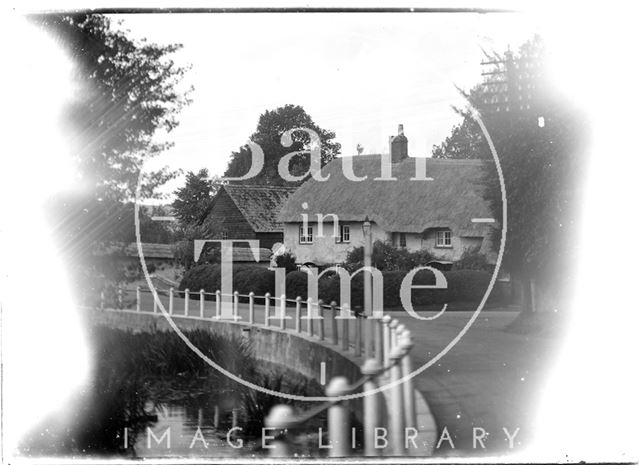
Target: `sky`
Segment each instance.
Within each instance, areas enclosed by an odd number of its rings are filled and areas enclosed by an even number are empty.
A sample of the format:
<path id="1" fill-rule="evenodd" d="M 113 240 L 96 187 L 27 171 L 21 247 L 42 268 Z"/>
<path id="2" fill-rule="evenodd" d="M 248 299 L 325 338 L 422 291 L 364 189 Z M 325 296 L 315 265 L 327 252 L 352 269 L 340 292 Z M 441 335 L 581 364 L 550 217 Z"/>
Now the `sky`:
<path id="1" fill-rule="evenodd" d="M 345 155 L 355 154 L 357 144 L 364 146 L 364 153 L 388 152 L 388 136 L 397 133 L 398 124 L 403 124 L 411 156 L 430 156 L 432 145 L 441 143 L 459 119 L 450 105 L 461 106 L 465 103 L 454 86 L 469 88 L 478 82 L 482 71 L 483 50 L 503 52 L 509 47 L 516 49 L 538 31 L 529 18 L 515 13 L 420 13 L 282 14 L 252 13 L 248 14 L 146 14 L 116 15 L 122 22 L 119 27 L 129 31 L 130 36 L 161 44 L 180 43 L 184 46 L 174 57 L 177 64 L 192 65 L 184 80 L 185 87 L 193 85 L 192 104 L 179 115 L 180 126 L 166 137 L 175 143 L 174 147 L 148 165 L 149 169 L 165 165 L 191 172 L 206 167 L 212 175 L 223 175 L 232 152 L 244 144 L 255 130 L 260 114 L 286 104 L 302 105 L 320 127 L 334 131 Z M 181 176 L 163 189 L 169 193 L 184 182 Z"/>

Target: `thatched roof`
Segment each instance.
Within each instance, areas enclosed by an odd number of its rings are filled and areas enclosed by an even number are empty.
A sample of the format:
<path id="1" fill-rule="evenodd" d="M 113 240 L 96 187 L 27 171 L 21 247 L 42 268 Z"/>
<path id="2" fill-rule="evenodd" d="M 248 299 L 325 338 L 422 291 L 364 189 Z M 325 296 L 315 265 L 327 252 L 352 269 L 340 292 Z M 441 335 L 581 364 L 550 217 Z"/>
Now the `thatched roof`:
<path id="1" fill-rule="evenodd" d="M 283 204 L 296 189 L 292 187 L 247 185 L 237 185 L 227 184 L 220 188 L 224 189 L 256 233 L 257 232 L 279 232 L 283 231 L 282 224 L 278 219 L 278 213 L 281 209 Z"/>
<path id="2" fill-rule="evenodd" d="M 317 214 L 336 214 L 340 221 L 353 221 L 362 222 L 367 217 L 388 232 L 420 233 L 429 228 L 447 227 L 459 236 L 483 236 L 486 231 L 486 225 L 471 222 L 472 218 L 491 218 L 487 203 L 483 200 L 481 183 L 483 160 L 458 160 L 426 159 L 426 173 L 433 181 L 410 181 L 415 175 L 415 158 L 409 158 L 393 166 L 393 175 L 398 181 L 373 181 L 380 176 L 380 156 L 358 156 L 352 158 L 355 176 L 368 176 L 367 180 L 356 182 L 345 178 L 342 168 L 342 158 L 337 158 L 322 169 L 323 176 L 330 176 L 329 180 L 322 182 L 311 179 L 304 183 L 288 200 L 281 211 L 280 218 L 283 222 L 302 222 L 301 213 L 308 213 L 311 221 L 315 220 Z M 309 208 L 302 210 L 302 204 L 306 202 Z"/>

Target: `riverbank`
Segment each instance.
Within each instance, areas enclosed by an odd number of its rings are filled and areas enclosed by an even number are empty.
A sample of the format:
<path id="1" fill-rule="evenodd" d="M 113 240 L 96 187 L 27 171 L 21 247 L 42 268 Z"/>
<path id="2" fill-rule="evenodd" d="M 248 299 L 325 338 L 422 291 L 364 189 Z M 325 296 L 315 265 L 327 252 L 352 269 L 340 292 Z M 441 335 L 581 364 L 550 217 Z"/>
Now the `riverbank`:
<path id="1" fill-rule="evenodd" d="M 242 436 L 248 443 L 262 431 L 265 416 L 275 403 L 282 403 L 283 399 L 257 393 L 236 383 L 212 368 L 174 334 L 165 332 L 137 333 L 95 325 L 88 336 L 92 342 L 93 370 L 90 382 L 77 395 L 77 399 L 67 410 L 45 420 L 23 439 L 20 449 L 22 455 L 33 457 L 52 456 L 121 456 L 136 457 L 142 455 L 171 456 L 173 452 L 143 447 L 147 442 L 146 434 L 169 420 L 161 412 L 178 409 L 183 412 L 180 428 L 187 429 L 195 424 L 207 428 L 216 435 L 233 427 L 240 427 L 242 431 L 233 438 Z M 187 333 L 190 340 L 212 360 L 241 377 L 271 389 L 302 396 L 321 395 L 321 387 L 311 380 L 289 370 L 258 364 L 246 339 L 218 335 L 202 330 L 192 330 Z M 231 448 L 222 455 L 250 454 L 252 450 Z M 322 426 L 323 417 L 319 417 L 311 427 Z M 210 450 L 201 454 L 211 456 Z"/>

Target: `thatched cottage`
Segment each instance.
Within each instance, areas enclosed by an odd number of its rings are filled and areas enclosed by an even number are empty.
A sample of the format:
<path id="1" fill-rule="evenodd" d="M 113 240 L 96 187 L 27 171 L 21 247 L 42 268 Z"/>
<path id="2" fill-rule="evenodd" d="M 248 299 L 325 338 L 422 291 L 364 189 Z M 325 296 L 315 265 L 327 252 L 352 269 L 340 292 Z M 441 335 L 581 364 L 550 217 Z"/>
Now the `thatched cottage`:
<path id="1" fill-rule="evenodd" d="M 300 264 L 312 263 L 318 265 L 338 264 L 344 261 L 349 250 L 364 244 L 363 222 L 368 218 L 371 222 L 372 240 L 386 241 L 399 248 L 405 248 L 412 251 L 426 249 L 442 260 L 454 261 L 459 259 L 465 249 L 479 247 L 490 263 L 496 263 L 490 242 L 491 229 L 498 226 L 493 220 L 487 202 L 483 199 L 481 182 L 483 161 L 471 160 L 416 159 L 408 157 L 407 140 L 400 126 L 399 135 L 390 139 L 391 169 L 395 181 L 374 179 L 381 177 L 381 159 L 389 158 L 376 155 L 337 158 L 322 168 L 322 176 L 330 176 L 326 181 L 308 180 L 285 202 L 279 218 L 284 225 L 284 246 L 293 253 Z M 368 176 L 365 180 L 355 181 L 345 176 L 344 162 L 352 162 L 354 176 L 361 177 Z M 411 180 L 425 164 L 428 180 Z M 322 219 L 322 238 L 318 218 Z M 334 229 L 335 216 L 338 220 L 338 227 Z M 304 227 L 303 218 L 307 218 L 307 223 Z"/>

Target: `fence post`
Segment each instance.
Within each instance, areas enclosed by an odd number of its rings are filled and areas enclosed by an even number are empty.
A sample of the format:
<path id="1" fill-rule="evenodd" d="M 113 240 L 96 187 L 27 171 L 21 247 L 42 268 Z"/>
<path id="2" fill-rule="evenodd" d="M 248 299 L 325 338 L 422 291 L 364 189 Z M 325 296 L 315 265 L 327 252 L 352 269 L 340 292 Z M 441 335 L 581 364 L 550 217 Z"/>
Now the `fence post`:
<path id="1" fill-rule="evenodd" d="M 270 446 L 270 457 L 291 457 L 289 446 L 287 439 L 287 428 L 291 425 L 294 415 L 293 408 L 287 405 L 275 405 L 270 411 L 264 422 L 266 427 L 279 430 L 273 437 L 273 441 Z"/>
<path id="2" fill-rule="evenodd" d="M 349 320 L 348 318 L 344 318 L 343 320 L 342 318 L 342 350 L 346 352 L 349 348 Z M 343 303 L 343 309 L 346 307 L 348 311 L 349 304 L 345 303 L 344 305 Z"/>
<path id="3" fill-rule="evenodd" d="M 405 411 L 404 410 L 405 421 L 405 427 L 410 428 L 415 428 L 416 423 L 415 396 L 412 379 L 408 378 L 403 384 L 404 394 L 403 392 Z M 405 351 L 405 355 L 402 359 L 402 376 L 403 378 L 411 374 L 412 370 L 412 366 L 410 352 L 413 347 L 413 342 L 410 331 L 407 330 L 400 334 L 399 341 L 399 347 Z"/>
<path id="4" fill-rule="evenodd" d="M 221 292 L 220 290 L 216 290 L 215 304 L 216 308 L 215 313 L 215 318 L 219 320 L 221 313 Z"/>
<path id="5" fill-rule="evenodd" d="M 375 432 L 377 428 L 382 426 L 381 421 L 380 393 L 366 395 L 367 392 L 375 390 L 378 388 L 377 378 L 382 370 L 377 360 L 372 358 L 365 361 L 361 368 L 361 373 L 368 378 L 363 387 L 363 393 L 365 393 L 363 400 L 363 422 L 364 456 L 378 456 L 380 451 L 375 445 Z"/>
<path id="6" fill-rule="evenodd" d="M 403 391 L 403 385 L 397 384 L 391 388 L 391 400 L 390 411 L 394 413 L 390 415 L 390 419 L 389 423 L 390 427 L 389 439 L 392 455 L 399 456 L 403 455 L 405 429 L 404 428 L 404 414 Z M 405 354 L 404 350 L 398 346 L 394 346 L 390 354 L 390 361 L 392 365 L 390 369 L 390 383 L 398 383 L 402 376 L 401 359 Z"/>
<path id="7" fill-rule="evenodd" d="M 140 286 L 137 286 L 136 289 L 136 311 L 139 312 L 141 311 L 141 290 Z"/>
<path id="8" fill-rule="evenodd" d="M 252 325 L 254 324 L 255 312 L 255 307 L 254 309 L 255 301 L 255 296 L 254 292 L 250 292 L 249 295 L 249 324 Z"/>
<path id="9" fill-rule="evenodd" d="M 319 299 L 317 303 L 318 310 L 318 314 L 321 318 L 319 319 L 318 330 L 318 336 L 321 341 L 325 341 L 324 313 L 324 309 L 323 307 L 324 303 L 322 299 Z"/>
<path id="10" fill-rule="evenodd" d="M 174 300 L 174 290 L 172 286 L 169 290 L 169 314 L 171 315 L 173 314 Z"/>
<path id="11" fill-rule="evenodd" d="M 190 293 L 188 288 L 187 287 L 184 291 L 185 304 L 184 305 L 184 315 L 187 316 L 188 316 L 189 308 L 189 301 Z"/>
<path id="12" fill-rule="evenodd" d="M 298 333 L 302 332 L 301 331 L 301 303 L 302 299 L 299 295 L 296 298 L 295 320 L 295 331 Z"/>
<path id="13" fill-rule="evenodd" d="M 332 301 L 330 305 L 331 323 L 332 344 L 337 346 L 338 342 L 338 329 L 336 317 L 336 305 L 337 305 L 335 301 Z"/>
<path id="14" fill-rule="evenodd" d="M 361 316 L 356 315 L 356 320 L 354 321 L 355 327 L 355 331 L 354 352 L 356 357 L 360 357 L 362 354 L 362 322 L 363 320 Z"/>
<path id="15" fill-rule="evenodd" d="M 264 297 L 264 302 L 265 318 L 264 323 L 265 321 L 265 327 L 269 327 L 270 307 L 270 293 L 266 293 Z"/>
<path id="16" fill-rule="evenodd" d="M 372 320 L 371 315 L 366 315 L 365 312 L 366 317 L 363 323 L 363 336 L 365 358 L 370 358 L 374 355 L 372 352 L 373 335 Z"/>
<path id="17" fill-rule="evenodd" d="M 215 429 L 219 428 L 219 406 L 215 404 L 214 410 L 213 425 Z"/>
<path id="18" fill-rule="evenodd" d="M 285 294 L 281 294 L 280 299 L 280 329 L 285 331 L 286 327 L 286 318 L 287 320 L 286 313 L 286 296 Z"/>
<path id="19" fill-rule="evenodd" d="M 233 298 L 233 317 L 234 321 L 238 321 L 240 319 L 239 316 L 239 291 L 234 291 Z"/>
<path id="20" fill-rule="evenodd" d="M 402 324 L 398 324 L 395 329 L 392 337 L 395 337 L 394 342 L 397 347 L 399 344 L 400 336 L 406 329 L 406 327 Z"/>
<path id="21" fill-rule="evenodd" d="M 200 292 L 200 318 L 204 318 L 205 304 L 205 293 L 204 289 L 201 289 Z"/>
<path id="22" fill-rule="evenodd" d="M 383 346 L 383 326 L 380 318 L 374 318 L 373 321 L 374 345 L 374 349 L 375 357 L 380 365 L 382 365 L 384 357 Z"/>
<path id="23" fill-rule="evenodd" d="M 238 409 L 234 408 L 232 410 L 232 420 L 231 422 L 232 428 L 236 428 L 238 425 Z"/>
<path id="24" fill-rule="evenodd" d="M 350 437 L 350 426 L 348 409 L 344 401 L 340 400 L 333 404 L 328 410 L 328 422 L 327 420 L 330 447 L 329 452 L 329 457 L 345 457 L 349 455 Z M 350 387 L 348 381 L 345 377 L 335 377 L 330 382 L 326 389 L 326 396 L 331 397 L 343 396 L 350 393 Z"/>
<path id="25" fill-rule="evenodd" d="M 309 336 L 313 336 L 314 332 L 313 325 L 313 319 L 309 317 L 311 316 L 312 312 L 313 299 L 310 297 L 308 297 L 307 302 L 306 317 L 307 315 L 307 331 L 309 335 Z"/>
<path id="26" fill-rule="evenodd" d="M 391 344 L 390 333 L 390 328 L 389 326 L 392 318 L 388 315 L 384 315 L 382 319 L 383 329 L 383 350 L 384 354 L 383 361 L 383 365 L 384 367 L 388 366 L 389 362 L 389 354 L 391 349 L 390 344 Z"/>
<path id="27" fill-rule="evenodd" d="M 157 294 L 157 290 L 154 294 L 153 290 L 151 293 L 153 300 L 153 313 L 158 313 L 158 301 L 160 298 L 158 292 Z"/>
<path id="28" fill-rule="evenodd" d="M 390 348 L 393 349 L 397 344 L 396 329 L 399 323 L 398 320 L 394 319 L 389 323 L 390 333 Z"/>

